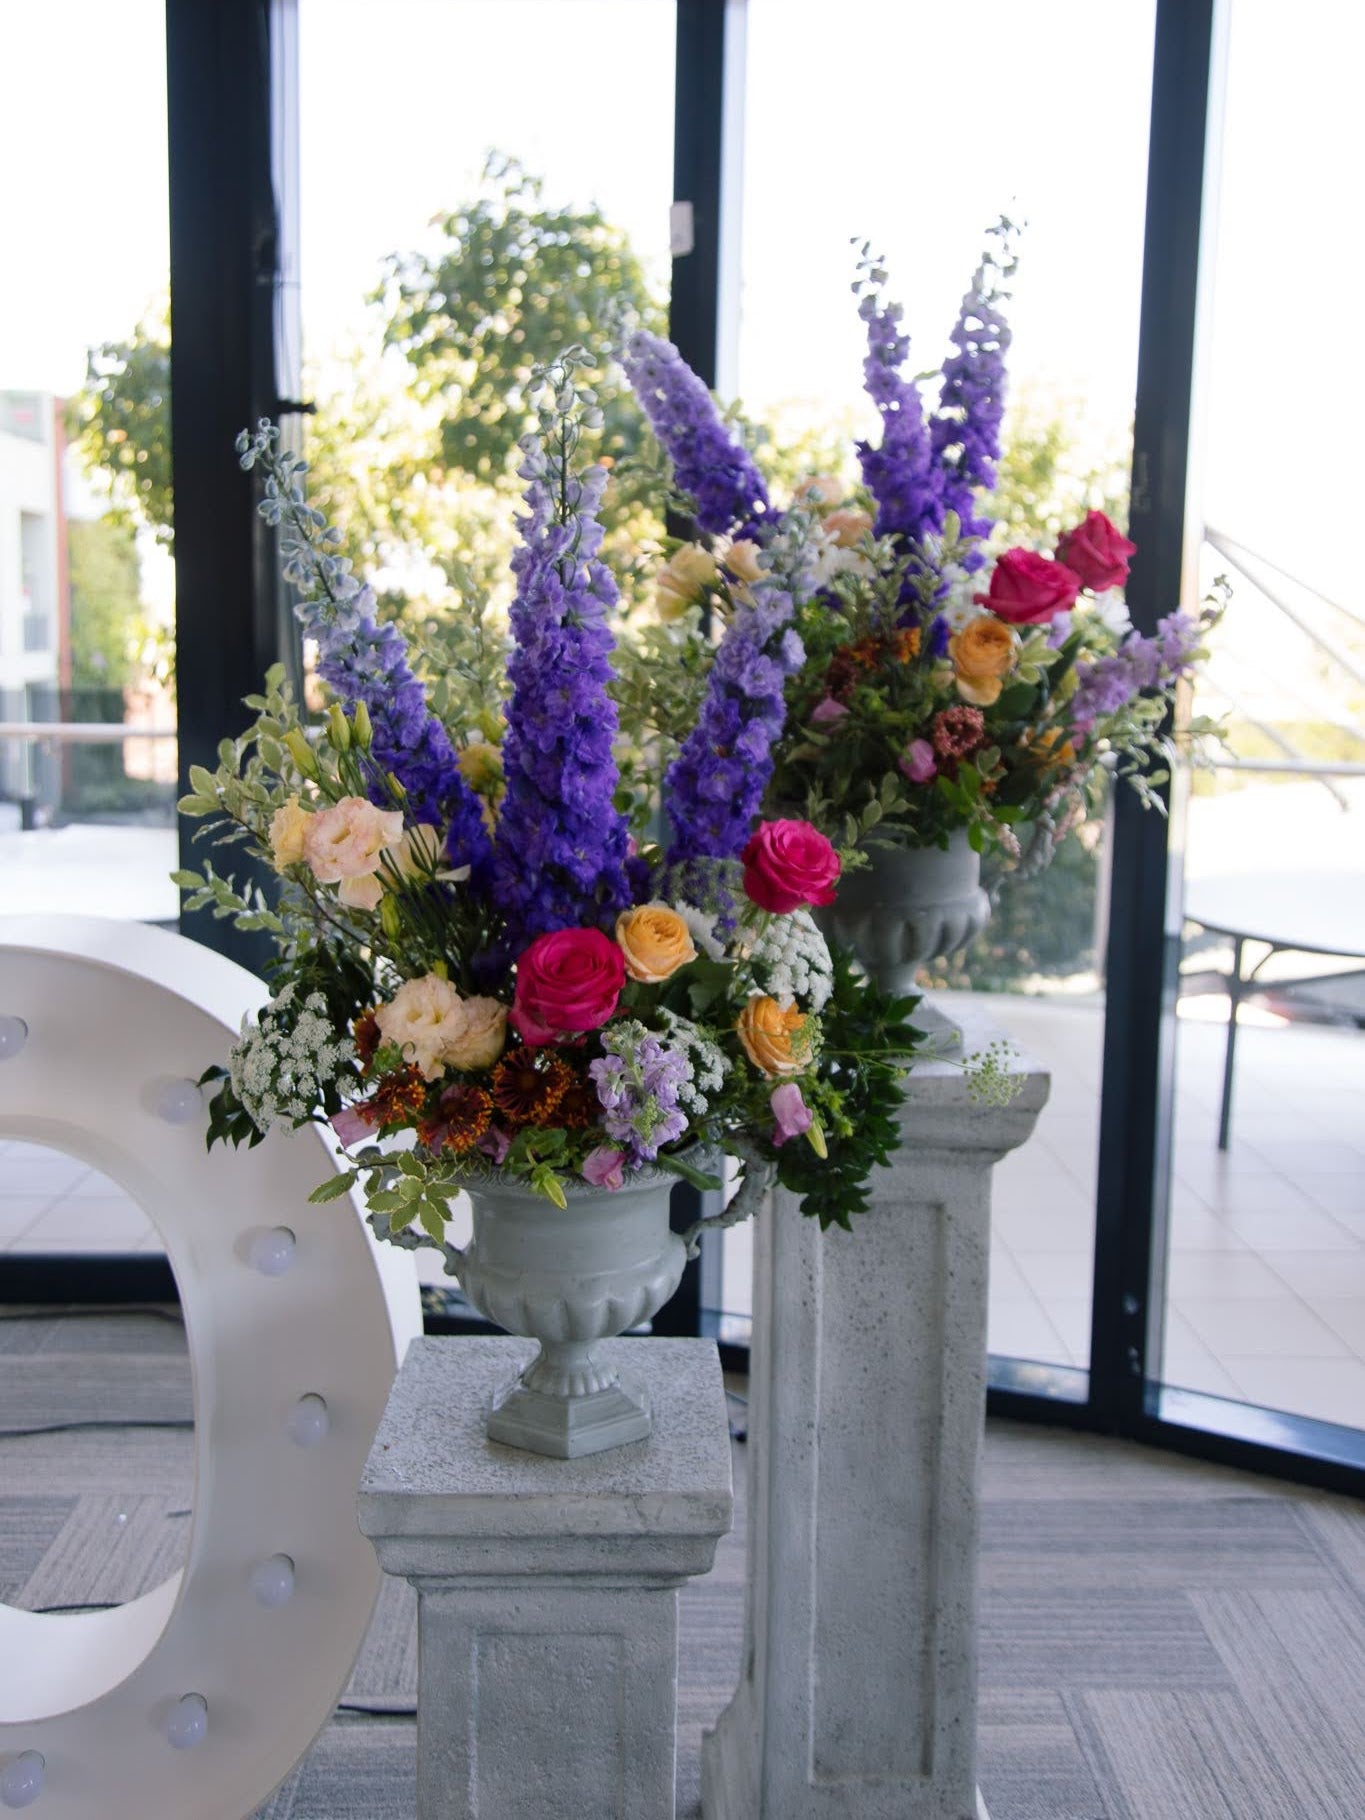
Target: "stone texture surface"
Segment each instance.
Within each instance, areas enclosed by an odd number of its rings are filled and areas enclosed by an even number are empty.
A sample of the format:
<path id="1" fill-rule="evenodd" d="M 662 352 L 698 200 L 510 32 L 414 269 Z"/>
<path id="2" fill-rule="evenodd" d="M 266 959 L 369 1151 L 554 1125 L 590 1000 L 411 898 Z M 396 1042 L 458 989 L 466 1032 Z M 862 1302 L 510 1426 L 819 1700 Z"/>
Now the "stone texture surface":
<path id="1" fill-rule="evenodd" d="M 707 1820 L 975 1820 L 977 1486 L 984 1400 L 990 1169 L 1004 1152 L 1025 1140 L 1047 1095 L 1047 1076 L 1020 1056 L 1024 1088 L 1007 1109 L 978 1106 L 969 1097 L 960 1068 L 941 1062 L 920 1063 L 906 1084 L 900 1150 L 876 1180 L 871 1207 L 852 1233 L 821 1233 L 789 1196 L 778 1193 L 757 1231 L 749 1428 L 750 1568 L 744 1676 L 702 1755 Z M 968 1013 L 961 1048 L 969 1057 L 1001 1034 Z"/>
<path id="2" fill-rule="evenodd" d="M 677 1587 L 688 1575 L 707 1571 L 732 1515 L 728 1421 L 716 1347 L 699 1340 L 617 1340 L 604 1345 L 648 1390 L 656 1421 L 648 1440 L 576 1460 L 554 1460 L 489 1441 L 483 1429 L 487 1406 L 535 1354 L 534 1342 L 466 1338 L 414 1340 L 400 1373 L 362 1480 L 359 1517 L 387 1572 L 409 1577 L 419 1594 L 418 1816 L 428 1820 L 666 1820 L 674 1814 Z"/>

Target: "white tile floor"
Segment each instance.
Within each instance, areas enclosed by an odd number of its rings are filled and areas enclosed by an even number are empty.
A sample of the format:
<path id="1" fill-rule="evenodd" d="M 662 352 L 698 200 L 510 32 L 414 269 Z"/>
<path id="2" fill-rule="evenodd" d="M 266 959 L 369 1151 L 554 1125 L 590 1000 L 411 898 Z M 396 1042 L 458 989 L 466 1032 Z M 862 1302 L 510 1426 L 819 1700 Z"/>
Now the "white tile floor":
<path id="1" fill-rule="evenodd" d="M 1303 1026 L 1245 1028 L 1240 1032 L 1232 1147 L 1224 1157 L 1215 1147 L 1224 1029 L 1214 1023 L 1181 1020 L 1164 1379 L 1174 1384 L 1365 1428 L 1365 1033 Z M 996 1171 L 989 1338 L 993 1353 L 1080 1366 L 1088 1362 L 1101 1023 L 1097 1005 L 1009 997 L 993 1001 L 998 1023 L 1052 1072 L 1052 1095 L 1030 1144 L 1007 1158 Z M 0 1257 L 5 1253 L 158 1252 L 161 1243 L 140 1210 L 107 1179 L 73 1158 L 16 1141 L 0 1142 Z M 742 1227 L 727 1236 L 723 1300 L 736 1315 L 747 1315 L 749 1247 Z"/>

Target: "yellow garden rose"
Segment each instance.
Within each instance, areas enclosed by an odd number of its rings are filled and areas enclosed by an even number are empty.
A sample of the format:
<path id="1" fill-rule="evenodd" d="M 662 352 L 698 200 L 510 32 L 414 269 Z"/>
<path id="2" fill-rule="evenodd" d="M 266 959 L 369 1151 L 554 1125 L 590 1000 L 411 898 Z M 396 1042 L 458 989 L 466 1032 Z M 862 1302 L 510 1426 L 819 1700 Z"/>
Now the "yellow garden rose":
<path id="1" fill-rule="evenodd" d="M 626 970 L 633 979 L 646 983 L 659 983 L 696 958 L 696 950 L 687 924 L 678 912 L 663 904 L 651 903 L 621 913 L 616 920 L 615 935 L 624 957 Z"/>
<path id="2" fill-rule="evenodd" d="M 661 570 L 656 581 L 656 605 L 661 618 L 668 619 L 678 618 L 716 576 L 716 562 L 710 552 L 697 543 L 681 545 Z"/>
<path id="3" fill-rule="evenodd" d="M 301 807 L 298 795 L 291 795 L 286 803 L 275 811 L 270 823 L 269 838 L 273 862 L 277 870 L 283 871 L 287 866 L 301 862 L 304 857 L 304 837 L 310 818 L 309 813 Z"/>
<path id="4" fill-rule="evenodd" d="M 749 1058 L 760 1071 L 769 1077 L 800 1072 L 809 1061 L 809 1042 L 798 1035 L 806 1020 L 806 1015 L 794 1006 L 784 1010 L 772 997 L 757 995 L 751 998 L 737 1021 L 737 1029 L 742 1044 Z"/>
<path id="5" fill-rule="evenodd" d="M 1002 691 L 1004 677 L 1012 671 L 1017 661 L 1018 638 L 1013 629 L 990 613 L 981 613 L 950 638 L 948 652 L 954 668 L 958 692 L 963 700 L 980 707 L 993 705 Z"/>

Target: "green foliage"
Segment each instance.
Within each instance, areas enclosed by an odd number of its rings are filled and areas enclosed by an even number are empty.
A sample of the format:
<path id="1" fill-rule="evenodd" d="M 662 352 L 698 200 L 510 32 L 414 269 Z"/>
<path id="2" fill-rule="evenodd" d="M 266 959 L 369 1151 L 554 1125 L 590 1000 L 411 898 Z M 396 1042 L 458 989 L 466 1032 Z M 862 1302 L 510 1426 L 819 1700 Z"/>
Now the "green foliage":
<path id="1" fill-rule="evenodd" d="M 174 542 L 169 398 L 170 370 L 168 305 L 150 310 L 126 340 L 107 342 L 88 352 L 86 385 L 69 407 L 67 432 L 91 472 L 101 474 L 109 486 L 113 515 L 126 526 L 147 525 L 167 548 Z"/>
<path id="2" fill-rule="evenodd" d="M 71 685 L 75 688 L 124 689 L 133 678 L 135 644 L 140 625 L 140 574 L 133 532 L 125 522 L 70 520 L 67 527 L 70 588 Z"/>
<path id="3" fill-rule="evenodd" d="M 384 310 L 384 345 L 400 350 L 412 366 L 417 397 L 439 395 L 445 408 L 438 449 L 443 463 L 486 481 L 501 481 L 517 463 L 517 440 L 535 423 L 528 394 L 534 369 L 552 364 L 568 346 L 582 345 L 598 356 L 597 370 L 584 373 L 585 383 L 598 385 L 607 342 L 640 323 L 659 328 L 662 313 L 648 292 L 642 268 L 624 232 L 608 223 L 596 207 L 547 206 L 541 182 L 513 158 L 492 152 L 485 163 L 480 193 L 466 206 L 435 218 L 436 248 L 391 255 L 377 297 Z M 615 460 L 633 452 L 639 440 L 639 415 L 622 401 L 607 406 L 601 451 Z"/>
<path id="4" fill-rule="evenodd" d="M 867 1210 L 871 1169 L 886 1164 L 899 1142 L 898 1113 L 902 1097 L 901 1084 L 913 1053 L 924 1037 L 909 1021 L 918 999 L 887 994 L 865 979 L 848 953 L 833 946 L 834 990 L 821 1015 L 822 1036 L 819 1077 L 808 1098 L 822 1128 L 827 1156 L 822 1158 L 810 1143 L 789 1141 L 775 1152 L 777 1181 L 802 1198 L 802 1213 L 819 1219 L 823 1230 L 834 1224 L 850 1230 L 852 1217 Z"/>
<path id="5" fill-rule="evenodd" d="M 1051 551 L 1064 531 L 1081 521 L 1089 508 L 1103 511 L 1117 524 L 1127 523 L 1131 432 L 1102 451 L 1081 448 L 1073 425 L 1079 407 L 1070 411 L 1062 401 L 1024 390 L 1012 400 L 1006 421 L 997 481 L 988 509 L 1000 523 L 990 542 L 995 549 L 1022 546 Z"/>

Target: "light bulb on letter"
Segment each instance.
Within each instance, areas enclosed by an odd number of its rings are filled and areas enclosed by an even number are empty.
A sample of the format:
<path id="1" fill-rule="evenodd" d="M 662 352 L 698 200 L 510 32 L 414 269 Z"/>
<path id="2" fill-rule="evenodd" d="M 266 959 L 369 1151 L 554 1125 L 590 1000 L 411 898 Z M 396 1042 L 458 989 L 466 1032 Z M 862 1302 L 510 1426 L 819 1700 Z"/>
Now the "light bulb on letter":
<path id="1" fill-rule="evenodd" d="M 256 1599 L 263 1607 L 276 1608 L 286 1605 L 294 1593 L 295 1571 L 293 1559 L 285 1554 L 276 1554 L 260 1562 L 251 1574 L 251 1588 Z"/>
<path id="2" fill-rule="evenodd" d="M 0 1803 L 10 1809 L 20 1809 L 28 1806 L 37 1799 L 43 1790 L 45 1775 L 45 1759 L 38 1751 L 26 1750 L 11 1761 L 0 1772 Z"/>
<path id="3" fill-rule="evenodd" d="M 7 1059 L 16 1055 L 24 1048 L 28 1035 L 28 1026 L 22 1018 L 12 1015 L 0 1015 L 0 1060 Z"/>
<path id="4" fill-rule="evenodd" d="M 270 1277 L 280 1276 L 290 1268 L 295 1260 L 296 1242 L 294 1232 L 286 1227 L 281 1226 L 257 1232 L 250 1242 L 248 1254 L 250 1265 L 261 1274 Z"/>
<path id="5" fill-rule="evenodd" d="M 308 1393 L 298 1399 L 290 1412 L 287 1425 L 290 1436 L 300 1447 L 312 1447 L 325 1439 L 329 1431 L 330 1419 L 326 1401 L 315 1393 Z"/>
<path id="6" fill-rule="evenodd" d="M 178 1699 L 166 1724 L 166 1737 L 174 1748 L 184 1750 L 193 1748 L 203 1742 L 207 1735 L 208 1725 L 207 1702 L 201 1694 L 189 1693 Z"/>

